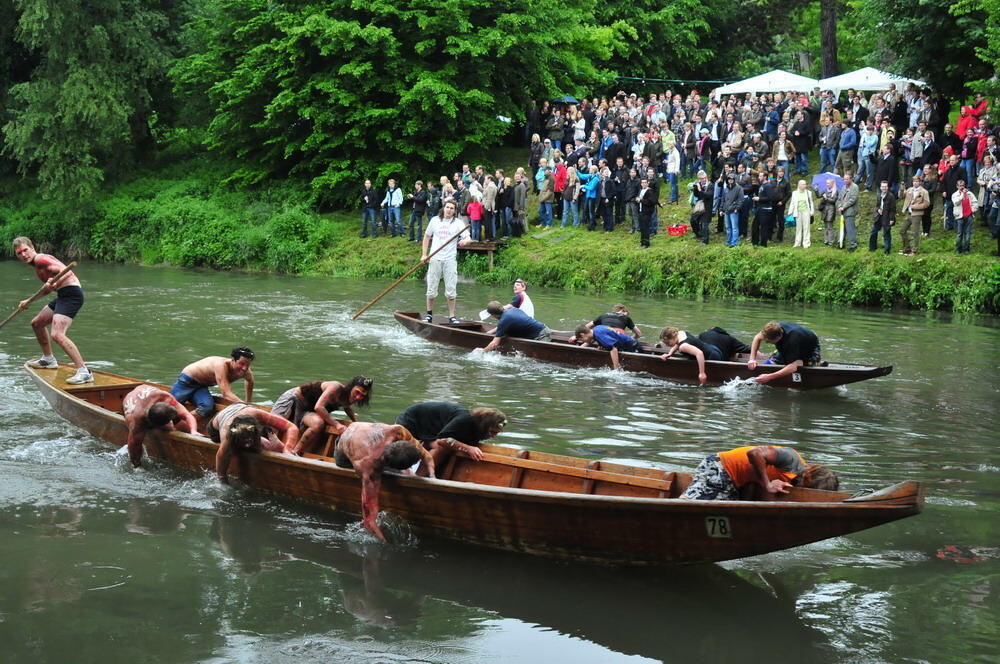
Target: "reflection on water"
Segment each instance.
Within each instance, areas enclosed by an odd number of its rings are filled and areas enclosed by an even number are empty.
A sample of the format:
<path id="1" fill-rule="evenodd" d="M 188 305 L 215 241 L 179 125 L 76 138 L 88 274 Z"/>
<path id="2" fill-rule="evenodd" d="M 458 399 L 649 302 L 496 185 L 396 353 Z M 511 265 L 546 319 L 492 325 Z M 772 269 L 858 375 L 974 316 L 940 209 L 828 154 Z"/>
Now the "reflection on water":
<path id="1" fill-rule="evenodd" d="M 670 384 L 647 376 L 543 364 L 522 357 L 484 356 L 430 344 L 407 333 L 391 319 L 392 309 L 411 309 L 423 298 L 420 282 L 404 284 L 356 322 L 348 317 L 385 284 L 320 279 L 87 265 L 80 270 L 89 298 L 72 334 L 93 366 L 168 383 L 190 359 L 246 344 L 256 350 L 257 395 L 264 403 L 304 380 L 373 375 L 376 380 L 371 407 L 359 411 L 361 419 L 388 421 L 414 401 L 440 398 L 501 407 L 512 420 L 500 443 L 591 458 L 612 457 L 671 470 L 690 469 L 708 452 L 745 441 L 795 445 L 807 459 L 834 466 L 850 489 L 871 488 L 915 477 L 929 482 L 928 510 L 917 518 L 784 552 L 709 567 L 623 570 L 538 560 L 412 537 L 405 523 L 382 515 L 400 545 L 376 545 L 351 516 L 325 513 L 151 462 L 135 471 L 123 456 L 51 414 L 19 367 L 37 348 L 25 320 L 7 325 L 0 340 L 0 633 L 5 662 L 91 661 L 238 662 L 447 662 L 772 661 L 776 642 L 783 656 L 805 662 L 988 661 L 1000 648 L 997 556 L 1000 459 L 994 440 L 999 342 L 996 319 L 749 302 L 705 303 L 626 297 L 635 320 L 650 334 L 668 322 L 694 331 L 718 324 L 747 339 L 767 319 L 797 320 L 819 331 L 828 359 L 896 366 L 889 377 L 832 390 L 798 393 L 736 383 L 714 388 Z M 532 289 L 538 317 L 554 329 L 570 329 L 618 299 Z M 0 304 L 35 288 L 32 275 L 15 263 L 0 263 Z M 460 311 L 470 315 L 507 290 L 461 284 Z"/>

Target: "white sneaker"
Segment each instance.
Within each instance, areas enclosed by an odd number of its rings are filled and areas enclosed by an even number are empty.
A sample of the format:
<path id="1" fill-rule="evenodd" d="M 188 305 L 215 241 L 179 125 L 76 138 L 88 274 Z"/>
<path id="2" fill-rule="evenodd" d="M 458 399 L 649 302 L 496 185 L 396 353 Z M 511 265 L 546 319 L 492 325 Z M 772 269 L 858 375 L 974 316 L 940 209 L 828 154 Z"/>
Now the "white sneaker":
<path id="1" fill-rule="evenodd" d="M 423 318 L 424 322 L 428 323 L 432 323 L 433 321 L 433 316 L 430 314 L 426 314 Z"/>
<path id="2" fill-rule="evenodd" d="M 74 375 L 66 380 L 67 384 L 75 385 L 93 382 L 93 377 L 90 371 L 86 369 L 78 369 Z"/>
<path id="3" fill-rule="evenodd" d="M 47 358 L 43 356 L 37 359 L 28 362 L 28 366 L 37 369 L 54 369 L 58 368 L 58 361 L 54 358 Z"/>

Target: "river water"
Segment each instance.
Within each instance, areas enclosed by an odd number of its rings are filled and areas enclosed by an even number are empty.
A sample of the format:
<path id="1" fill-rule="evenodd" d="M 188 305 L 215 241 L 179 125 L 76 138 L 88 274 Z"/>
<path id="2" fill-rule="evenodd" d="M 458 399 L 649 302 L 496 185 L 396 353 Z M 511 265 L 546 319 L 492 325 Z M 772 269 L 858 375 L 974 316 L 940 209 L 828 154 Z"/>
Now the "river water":
<path id="1" fill-rule="evenodd" d="M 881 487 L 908 478 L 928 481 L 927 507 L 922 515 L 853 535 L 722 565 L 632 570 L 547 561 L 409 535 L 404 522 L 388 519 L 395 544 L 376 544 L 353 518 L 215 483 L 211 474 L 197 475 L 146 460 L 142 470 L 132 470 L 125 456 L 52 414 L 20 366 L 38 352 L 24 313 L 0 334 L 0 662 L 443 662 L 773 662 L 996 662 L 1000 648 L 1000 458 L 996 433 L 1000 328 L 996 319 L 920 312 L 868 310 L 765 302 L 699 302 L 628 296 L 631 313 L 650 339 L 666 323 L 696 332 L 716 324 L 747 340 L 768 319 L 799 321 L 819 332 L 826 359 L 896 366 L 891 376 L 840 388 L 801 393 L 745 384 L 711 388 L 676 385 L 642 376 L 548 365 L 523 358 L 473 354 L 419 340 L 394 323 L 392 310 L 422 310 L 422 282 L 403 284 L 356 322 L 349 315 L 382 289 L 385 283 L 88 264 L 78 269 L 89 299 L 70 332 L 92 367 L 170 384 L 187 361 L 247 344 L 256 351 L 257 400 L 267 403 L 294 383 L 366 374 L 376 380 L 371 406 L 359 412 L 363 420 L 390 421 L 410 403 L 435 398 L 502 408 L 511 420 L 499 441 L 545 451 L 633 461 L 672 470 L 691 470 L 705 454 L 749 441 L 793 445 L 808 459 L 838 470 L 845 490 Z M 622 299 L 532 288 L 537 317 L 554 329 L 569 329 Z M 0 314 L 39 286 L 29 268 L 4 261 L 0 265 Z M 461 282 L 459 313 L 473 318 L 489 299 L 508 299 L 509 291 Z"/>

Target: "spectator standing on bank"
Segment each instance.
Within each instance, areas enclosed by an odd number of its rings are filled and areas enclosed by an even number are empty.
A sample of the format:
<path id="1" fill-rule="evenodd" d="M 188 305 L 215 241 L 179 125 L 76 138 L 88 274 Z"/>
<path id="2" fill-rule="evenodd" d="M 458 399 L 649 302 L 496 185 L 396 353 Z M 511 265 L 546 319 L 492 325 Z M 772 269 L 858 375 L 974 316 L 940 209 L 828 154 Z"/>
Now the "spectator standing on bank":
<path id="1" fill-rule="evenodd" d="M 391 178 L 388 180 L 387 187 L 384 198 L 382 199 L 381 206 L 386 212 L 386 221 L 388 233 L 393 237 L 404 234 L 401 218 L 401 208 L 403 201 L 403 194 L 401 189 L 396 186 L 396 181 Z"/>
<path id="2" fill-rule="evenodd" d="M 408 199 L 412 204 L 412 209 L 409 221 L 409 241 L 420 241 L 423 235 L 423 218 L 426 210 L 429 198 L 429 193 L 423 189 L 423 181 L 417 180 L 414 184 L 414 192 L 408 195 Z"/>

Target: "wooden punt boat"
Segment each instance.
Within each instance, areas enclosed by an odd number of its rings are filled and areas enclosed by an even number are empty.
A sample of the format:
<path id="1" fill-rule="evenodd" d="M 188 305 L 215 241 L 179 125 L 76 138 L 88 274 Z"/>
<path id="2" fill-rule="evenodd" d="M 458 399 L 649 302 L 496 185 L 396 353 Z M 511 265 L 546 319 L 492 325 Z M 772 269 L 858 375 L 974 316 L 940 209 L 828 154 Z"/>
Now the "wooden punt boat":
<path id="1" fill-rule="evenodd" d="M 495 548 L 561 558 L 635 564 L 721 561 L 776 551 L 850 533 L 920 513 L 923 503 L 923 486 L 912 480 L 856 497 L 848 493 L 795 489 L 781 501 L 693 501 L 676 499 L 690 481 L 690 475 L 605 461 L 593 461 L 502 446 L 484 446 L 484 459 L 478 462 L 456 454 L 440 471 L 440 480 L 387 473 L 380 495 L 380 508 L 404 518 L 413 531 Z M 264 452 L 234 457 L 229 473 L 254 489 L 295 498 L 352 514 L 360 514 L 360 481 L 354 471 L 336 467 L 330 458 L 311 455 L 306 458 Z M 24 366 L 49 404 L 63 418 L 118 448 L 125 444 L 127 429 L 121 411 L 124 396 L 143 381 L 94 370 L 95 383 L 72 387 L 65 382 L 74 369 L 66 364 L 55 370 L 39 370 Z M 206 472 L 213 468 L 217 445 L 206 438 L 179 433 L 152 431 L 145 437 L 146 455 L 193 471 Z"/>
<path id="2" fill-rule="evenodd" d="M 499 351 L 505 353 L 519 353 L 534 359 L 568 365 L 597 368 L 612 367 L 609 351 L 594 347 L 582 347 L 568 342 L 570 334 L 554 332 L 550 342 L 508 337 L 499 347 Z M 447 323 L 444 317 L 435 317 L 434 322 L 425 322 L 420 314 L 412 312 L 397 312 L 393 315 L 399 323 L 418 336 L 433 341 L 469 349 L 482 348 L 494 338 L 484 332 L 488 328 L 481 322 L 464 320 L 454 324 Z M 826 366 L 802 367 L 797 372 L 769 382 L 769 386 L 806 390 L 832 387 L 888 375 L 892 370 L 892 366 L 881 367 L 829 362 Z M 662 352 L 643 342 L 641 352 L 621 352 L 620 357 L 622 368 L 629 371 L 646 373 L 656 377 L 683 383 L 698 384 L 697 361 L 684 357 L 673 357 L 666 361 L 660 359 Z M 741 361 L 706 361 L 707 385 L 718 386 L 734 379 L 745 379 L 779 370 L 781 365 L 759 365 L 753 370 L 749 369 L 745 358 Z"/>

